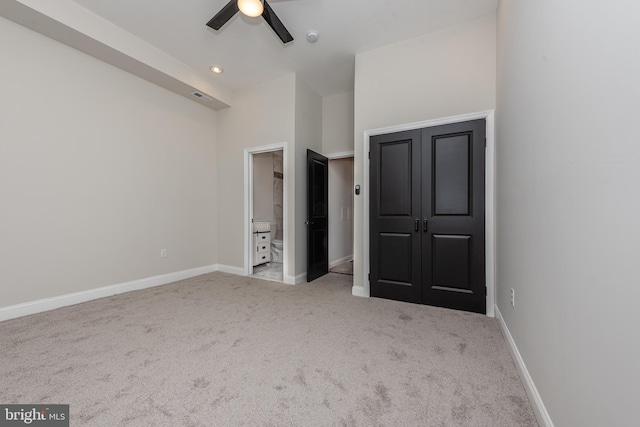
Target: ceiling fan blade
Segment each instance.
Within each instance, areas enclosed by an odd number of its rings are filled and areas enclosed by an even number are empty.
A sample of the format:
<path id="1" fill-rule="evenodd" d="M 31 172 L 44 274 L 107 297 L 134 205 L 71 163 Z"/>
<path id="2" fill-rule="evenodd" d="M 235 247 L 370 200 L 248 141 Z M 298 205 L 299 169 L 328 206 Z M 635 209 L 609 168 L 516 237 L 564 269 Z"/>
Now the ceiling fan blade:
<path id="1" fill-rule="evenodd" d="M 218 30 L 236 14 L 239 10 L 237 4 L 237 0 L 231 0 L 228 4 L 221 9 L 206 25 L 216 30 Z"/>
<path id="2" fill-rule="evenodd" d="M 282 41 L 285 44 L 289 42 L 293 41 L 293 37 L 286 28 L 269 5 L 266 0 L 264 2 L 264 10 L 262 15 L 267 23 L 274 31 Z"/>

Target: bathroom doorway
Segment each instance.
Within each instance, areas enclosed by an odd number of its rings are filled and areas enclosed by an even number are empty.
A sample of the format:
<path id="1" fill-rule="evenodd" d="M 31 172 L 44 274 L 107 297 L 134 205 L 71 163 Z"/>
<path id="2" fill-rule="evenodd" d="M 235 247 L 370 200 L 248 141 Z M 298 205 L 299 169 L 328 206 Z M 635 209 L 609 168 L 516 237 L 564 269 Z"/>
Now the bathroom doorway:
<path id="1" fill-rule="evenodd" d="M 250 229 L 248 265 L 249 275 L 254 277 L 281 282 L 284 282 L 284 235 L 285 231 L 284 174 L 284 149 L 277 149 L 250 153 L 250 172 L 249 176 L 250 192 Z"/>

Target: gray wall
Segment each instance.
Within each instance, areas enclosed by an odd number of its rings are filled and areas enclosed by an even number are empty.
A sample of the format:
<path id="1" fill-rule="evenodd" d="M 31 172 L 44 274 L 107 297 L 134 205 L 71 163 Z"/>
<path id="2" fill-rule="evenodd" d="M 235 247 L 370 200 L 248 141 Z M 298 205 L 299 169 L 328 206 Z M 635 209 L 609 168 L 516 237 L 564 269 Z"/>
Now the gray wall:
<path id="1" fill-rule="evenodd" d="M 305 222 L 307 215 L 307 148 L 319 153 L 322 153 L 322 98 L 301 79 L 296 78 L 295 105 L 295 214 L 295 275 L 300 276 L 305 276 L 307 267 L 307 229 Z M 298 277 L 299 281 L 305 277 Z"/>
<path id="2" fill-rule="evenodd" d="M 420 37 L 391 45 L 356 56 L 355 89 L 355 124 L 354 141 L 355 149 L 354 182 L 362 187 L 362 194 L 368 191 L 368 183 L 364 182 L 363 167 L 368 155 L 363 152 L 363 132 L 367 130 L 493 109 L 495 105 L 495 15 L 489 15 Z M 363 262 L 365 248 L 364 243 L 364 204 L 362 195 L 355 198 L 354 233 L 354 285 L 367 289 L 366 279 L 368 268 Z"/>
<path id="3" fill-rule="evenodd" d="M 0 306 L 7 306 L 198 267 L 214 265 L 217 257 L 216 112 L 0 17 L 0 166 Z M 160 249 L 168 250 L 167 258 L 160 258 Z"/>
<path id="4" fill-rule="evenodd" d="M 219 251 L 219 264 L 241 270 L 244 261 L 243 226 L 244 192 L 243 163 L 244 149 L 280 143 L 287 143 L 287 157 L 284 161 L 288 171 L 294 171 L 292 179 L 287 179 L 287 188 L 284 189 L 288 203 L 285 239 L 288 271 L 285 272 L 285 280 L 291 282 L 298 276 L 298 280 L 303 280 L 306 272 L 306 189 L 306 152 L 308 148 L 318 152 L 322 150 L 322 98 L 305 83 L 293 74 L 237 92 L 234 97 L 233 107 L 218 111 L 219 139 L 218 155 L 221 160 L 218 166 L 219 190 L 220 198 L 224 203 L 219 211 L 218 229 L 224 249 Z"/>
<path id="5" fill-rule="evenodd" d="M 639 5 L 632 1 L 588 2 L 575 0 L 553 1 L 523 1 L 505 0 L 500 3 L 498 17 L 497 104 L 497 303 L 555 426 L 629 426 L 638 424 L 637 402 L 640 373 L 640 342 L 638 338 L 640 287 L 637 269 L 640 244 L 640 189 L 640 142 L 636 126 L 640 112 Z M 515 289 L 516 305 L 512 308 L 509 299 L 509 288 Z"/>
<path id="6" fill-rule="evenodd" d="M 295 109 L 295 75 L 291 74 L 281 78 L 237 92 L 234 96 L 233 107 L 218 111 L 218 154 L 220 161 L 218 165 L 218 190 L 220 201 L 218 228 L 220 243 L 218 264 L 242 270 L 244 262 L 245 249 L 244 238 L 244 149 L 286 142 L 288 149 L 288 158 L 284 160 L 288 171 L 294 171 Z M 289 230 L 286 234 L 287 266 L 289 271 L 284 272 L 285 276 L 293 276 L 294 268 L 295 251 L 293 226 L 294 222 L 294 180 L 290 179 L 287 186 L 284 190 L 288 199 Z"/>
<path id="7" fill-rule="evenodd" d="M 323 98 L 322 103 L 322 149 L 324 155 L 340 154 L 354 151 L 353 141 L 354 127 L 354 92 L 345 93 Z"/>
<path id="8" fill-rule="evenodd" d="M 258 153 L 253 155 L 253 219 L 263 221 L 274 222 L 274 185 L 273 181 L 274 169 L 274 157 L 272 152 L 267 153 Z"/>

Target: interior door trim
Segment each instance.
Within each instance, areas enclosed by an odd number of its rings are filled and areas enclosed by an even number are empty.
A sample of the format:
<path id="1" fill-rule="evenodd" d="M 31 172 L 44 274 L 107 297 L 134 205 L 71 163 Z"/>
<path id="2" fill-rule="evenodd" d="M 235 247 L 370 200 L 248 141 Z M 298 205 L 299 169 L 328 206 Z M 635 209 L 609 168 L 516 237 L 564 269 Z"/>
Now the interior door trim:
<path id="1" fill-rule="evenodd" d="M 363 164 L 363 175 L 362 182 L 353 182 L 363 187 L 363 212 L 356 217 L 362 218 L 363 224 L 362 247 L 359 258 L 354 251 L 354 271 L 357 270 L 361 279 L 358 284 L 355 275 L 352 295 L 366 297 L 370 297 L 370 283 L 368 277 L 370 269 L 369 249 L 370 243 L 369 229 L 370 225 L 369 216 L 369 204 L 370 200 L 368 184 L 370 179 L 370 167 L 368 156 L 370 146 L 369 139 L 373 136 L 462 122 L 480 119 L 486 120 L 485 185 L 485 251 L 487 296 L 486 297 L 486 314 L 490 317 L 495 317 L 495 134 L 494 109 L 478 112 L 442 118 L 369 130 L 364 130 L 362 142 L 356 142 L 356 154 L 362 158 Z M 356 204 L 353 209 L 358 209 Z"/>
<path id="2" fill-rule="evenodd" d="M 253 155 L 268 152 L 283 151 L 283 280 L 285 284 L 296 284 L 296 277 L 288 274 L 291 267 L 289 260 L 290 242 L 288 206 L 289 204 L 289 183 L 291 173 L 288 166 L 290 156 L 287 142 L 283 142 L 273 144 L 246 148 L 244 150 L 244 164 L 243 225 L 244 230 L 243 259 L 243 269 L 237 268 L 232 271 L 227 271 L 239 275 L 248 276 L 252 274 L 253 268 L 251 261 L 252 235 L 252 226 L 251 221 L 253 210 L 253 202 L 252 198 L 253 190 Z"/>

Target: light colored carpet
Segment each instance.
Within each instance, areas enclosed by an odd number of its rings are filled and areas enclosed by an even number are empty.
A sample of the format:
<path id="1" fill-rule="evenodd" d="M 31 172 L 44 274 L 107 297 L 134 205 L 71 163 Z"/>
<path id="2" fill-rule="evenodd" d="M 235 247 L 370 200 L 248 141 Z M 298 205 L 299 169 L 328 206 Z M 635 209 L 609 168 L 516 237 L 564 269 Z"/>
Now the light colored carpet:
<path id="1" fill-rule="evenodd" d="M 338 265 L 330 269 L 330 272 L 349 275 L 353 275 L 353 261 L 349 261 Z"/>
<path id="2" fill-rule="evenodd" d="M 311 283 L 295 286 L 219 273 L 214 273 L 160 287 L 129 293 L 0 323 L 0 403 L 69 403 L 72 426 L 414 426 L 537 426 L 529 403 L 496 321 L 481 315 L 391 301 L 351 297 L 350 276 L 331 274 Z"/>

